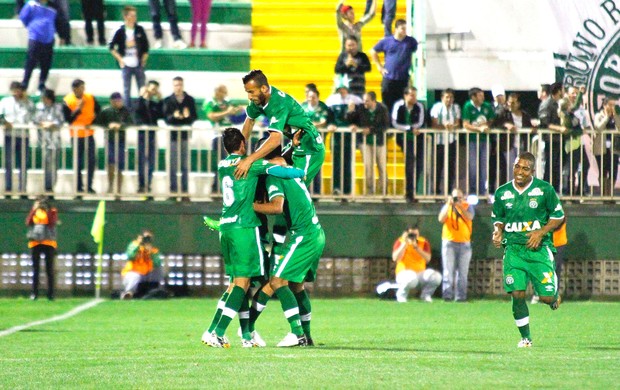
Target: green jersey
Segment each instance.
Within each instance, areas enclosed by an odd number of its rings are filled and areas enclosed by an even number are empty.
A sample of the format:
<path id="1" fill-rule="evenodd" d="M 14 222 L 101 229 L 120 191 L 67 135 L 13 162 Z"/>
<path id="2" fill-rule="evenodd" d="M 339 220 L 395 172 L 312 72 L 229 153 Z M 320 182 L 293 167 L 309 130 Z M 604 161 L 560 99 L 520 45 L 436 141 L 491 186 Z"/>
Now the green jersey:
<path id="1" fill-rule="evenodd" d="M 208 117 L 209 113 L 218 113 L 226 111 L 231 105 L 230 101 L 226 100 L 219 102 L 214 98 L 209 101 L 205 100 L 203 104 L 202 109 L 205 114 L 206 118 L 213 126 L 217 125 L 222 126 L 229 126 L 232 124 L 227 116 L 217 122 L 212 121 Z"/>
<path id="2" fill-rule="evenodd" d="M 330 118 L 330 114 L 329 109 L 324 103 L 319 101 L 317 107 L 311 107 L 307 101 L 301 104 L 302 107 L 311 120 L 312 123 L 320 122 L 324 120 L 328 123 Z"/>
<path id="3" fill-rule="evenodd" d="M 484 101 L 479 108 L 474 105 L 470 99 L 464 104 L 462 112 L 462 121 L 468 120 L 472 125 L 481 125 L 491 121 L 495 118 L 495 114 L 493 106 L 488 102 Z M 469 136 L 470 142 L 476 142 L 476 132 L 472 132 Z M 488 138 L 488 134 L 480 134 L 480 142 L 486 142 Z"/>
<path id="4" fill-rule="evenodd" d="M 504 245 L 512 244 L 525 245 L 528 240 L 527 233 L 535 230 L 539 230 L 548 223 L 550 219 L 564 219 L 564 210 L 554 189 L 550 184 L 534 177 L 532 181 L 523 191 L 518 191 L 514 185 L 514 181 L 510 181 L 497 189 L 493 206 L 492 218 L 493 224 L 504 223 Z M 553 248 L 552 232 L 548 232 L 543 238 L 541 245 Z"/>
<path id="5" fill-rule="evenodd" d="M 266 160 L 260 159 L 253 163 L 245 178 L 235 179 L 234 172 L 239 161 L 247 157 L 234 154 L 232 154 L 218 164 L 218 174 L 223 196 L 223 205 L 220 223 L 220 231 L 226 231 L 239 228 L 250 228 L 260 226 L 260 221 L 253 210 L 253 204 L 255 197 L 256 187 L 259 175 L 266 174 L 270 174 L 285 178 L 302 178 L 305 174 L 303 170 L 292 168 L 287 168 L 266 162 Z"/>
<path id="6" fill-rule="evenodd" d="M 284 209 L 283 213 L 290 231 L 293 234 L 302 235 L 314 232 L 320 227 L 318 218 L 310 195 L 305 184 L 301 179 L 285 180 L 270 176 L 266 178 L 266 183 L 269 199 L 271 201 L 274 197 L 281 196 L 285 198 Z"/>
<path id="7" fill-rule="evenodd" d="M 270 90 L 271 94 L 269 102 L 263 108 L 252 102 L 247 106 L 246 111 L 249 118 L 255 119 L 262 115 L 266 116 L 269 120 L 268 130 L 279 132 L 292 139 L 295 129 L 299 129 L 304 131 L 299 146 L 293 151 L 293 155 L 299 156 L 312 155 L 324 151 L 324 144 L 321 136 L 309 117 L 298 102 L 290 96 L 274 87 L 270 85 Z"/>

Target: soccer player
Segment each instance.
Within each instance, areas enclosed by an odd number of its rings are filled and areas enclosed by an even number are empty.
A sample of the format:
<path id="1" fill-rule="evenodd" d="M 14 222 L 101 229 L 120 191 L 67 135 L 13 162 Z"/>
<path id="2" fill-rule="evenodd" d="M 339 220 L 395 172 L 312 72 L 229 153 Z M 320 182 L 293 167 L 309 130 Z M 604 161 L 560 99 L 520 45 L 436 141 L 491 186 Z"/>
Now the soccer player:
<path id="1" fill-rule="evenodd" d="M 513 316 L 522 338 L 518 344 L 519 348 L 533 346 L 529 325 L 529 313 L 525 298 L 525 292 L 528 282 L 531 281 L 535 292 L 540 296 L 540 300 L 555 310 L 559 307 L 561 300 L 559 295 L 557 278 L 554 268 L 554 256 L 555 250 L 550 233 L 560 226 L 564 218 L 564 211 L 555 190 L 549 183 L 534 177 L 535 167 L 535 156 L 528 152 L 524 152 L 519 155 L 513 167 L 514 179 L 498 188 L 495 194 L 492 216 L 494 227 L 492 238 L 493 243 L 497 248 L 504 247 L 504 258 L 503 273 L 505 290 L 512 295 Z"/>
<path id="2" fill-rule="evenodd" d="M 246 142 L 241 132 L 234 128 L 227 128 L 223 134 L 223 144 L 229 156 L 218 164 L 218 170 L 223 196 L 223 205 L 220 223 L 220 240 L 226 271 L 232 277 L 232 284 L 219 302 L 225 301 L 224 305 L 219 304 L 213 320 L 216 324 L 210 333 L 204 332 L 202 339 L 206 344 L 214 347 L 229 348 L 230 344 L 225 336 L 225 332 L 231 321 L 239 311 L 249 310 L 246 295 L 252 277 L 264 275 L 262 252 L 258 229 L 260 222 L 252 208 L 259 174 L 269 174 L 284 178 L 303 178 L 304 174 L 302 170 L 283 167 L 260 160 L 251 165 L 245 178 L 235 178 L 234 173 L 237 164 L 246 159 Z M 242 346 L 253 347 L 252 342 L 247 339 Z"/>
<path id="3" fill-rule="evenodd" d="M 285 315 L 291 327 L 291 331 L 277 346 L 286 347 L 314 345 L 310 334 L 311 304 L 308 295 L 304 287 L 304 281 L 315 281 L 319 261 L 325 245 L 325 236 L 315 211 L 311 197 L 302 179 L 284 180 L 269 176 L 265 183 L 268 193 L 269 203 L 254 203 L 254 210 L 259 213 L 266 214 L 284 214 L 290 233 L 290 237 L 281 257 L 274 257 L 269 285 L 260 290 L 255 297 L 250 314 L 250 331 L 255 335 L 254 324 L 270 297 L 275 293 L 280 300 Z"/>

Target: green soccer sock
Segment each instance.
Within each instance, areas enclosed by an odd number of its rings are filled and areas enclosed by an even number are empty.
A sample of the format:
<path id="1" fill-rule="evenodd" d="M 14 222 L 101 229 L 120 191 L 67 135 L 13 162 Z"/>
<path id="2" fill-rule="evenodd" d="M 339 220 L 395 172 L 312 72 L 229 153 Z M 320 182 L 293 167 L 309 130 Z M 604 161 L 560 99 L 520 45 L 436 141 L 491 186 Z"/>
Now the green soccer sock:
<path id="1" fill-rule="evenodd" d="M 218 337 L 223 337 L 228 326 L 239 310 L 241 306 L 246 294 L 243 288 L 236 286 L 234 286 L 227 299 L 220 318 L 217 325 L 215 331 Z"/>
<path id="2" fill-rule="evenodd" d="M 271 298 L 270 296 L 264 293 L 262 289 L 259 289 L 253 298 L 251 306 L 249 310 L 249 333 L 253 332 L 255 329 L 255 323 L 265 308 L 268 302 Z"/>
<path id="3" fill-rule="evenodd" d="M 288 286 L 282 286 L 275 291 L 275 293 L 280 300 L 283 311 L 286 318 L 291 328 L 291 332 L 298 336 L 302 336 L 304 334 L 300 319 L 299 310 L 296 300 L 294 295 Z"/>
<path id="4" fill-rule="evenodd" d="M 512 301 L 513 315 L 517 326 L 522 337 L 523 338 L 531 339 L 529 323 L 529 311 L 526 303 L 525 298 L 514 298 L 513 296 Z"/>
<path id="5" fill-rule="evenodd" d="M 311 315 L 311 303 L 308 295 L 305 289 L 300 292 L 296 293 L 295 296 L 299 309 L 301 324 L 305 335 L 309 338 L 311 337 L 310 327 Z"/>
<path id="6" fill-rule="evenodd" d="M 208 329 L 209 334 L 210 333 L 214 331 L 219 321 L 227 299 L 229 295 L 230 294 L 226 291 L 225 291 L 218 302 L 217 305 L 216 311 L 213 318 L 211 323 Z"/>
<path id="7" fill-rule="evenodd" d="M 239 309 L 239 321 L 242 333 L 242 338 L 245 340 L 251 340 L 251 335 L 249 329 L 249 316 L 250 318 L 249 309 L 249 303 L 247 295 L 243 298 L 241 306 Z"/>

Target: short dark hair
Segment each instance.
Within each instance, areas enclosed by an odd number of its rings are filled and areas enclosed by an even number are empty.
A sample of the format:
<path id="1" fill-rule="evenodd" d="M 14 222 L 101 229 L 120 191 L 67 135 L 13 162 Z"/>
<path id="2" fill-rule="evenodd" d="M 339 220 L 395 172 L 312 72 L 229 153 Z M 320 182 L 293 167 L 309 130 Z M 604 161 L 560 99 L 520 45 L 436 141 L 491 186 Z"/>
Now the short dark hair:
<path id="1" fill-rule="evenodd" d="M 448 94 L 450 94 L 454 96 L 455 94 L 454 90 L 450 88 L 446 88 L 448 89 L 443 90 L 441 94 L 442 97 Z"/>
<path id="2" fill-rule="evenodd" d="M 369 97 L 372 101 L 376 101 L 377 99 L 376 93 L 373 91 L 370 91 L 366 92 L 366 95 L 370 96 Z"/>
<path id="3" fill-rule="evenodd" d="M 561 82 L 555 82 L 557 83 L 553 83 L 550 87 L 550 92 L 551 96 L 555 95 L 560 92 L 562 91 L 563 87 Z"/>
<path id="4" fill-rule="evenodd" d="M 158 81 L 154 80 L 149 80 L 147 84 L 151 85 L 152 84 L 158 86 L 160 85 Z"/>
<path id="5" fill-rule="evenodd" d="M 407 23 L 405 19 L 397 19 L 395 23 L 395 28 L 397 28 L 401 26 L 402 25 L 406 25 Z"/>
<path id="6" fill-rule="evenodd" d="M 71 87 L 72 85 L 72 89 L 75 89 L 80 87 L 86 83 L 82 80 L 80 79 L 76 79 L 72 82 Z"/>
<path id="7" fill-rule="evenodd" d="M 403 95 L 407 95 L 413 91 L 416 91 L 417 93 L 417 88 L 413 86 L 407 86 L 403 91 Z"/>
<path id="8" fill-rule="evenodd" d="M 173 81 L 179 81 L 183 82 L 184 80 L 181 76 L 177 76 L 173 78 Z"/>
<path id="9" fill-rule="evenodd" d="M 355 41 L 353 42 L 359 43 L 358 39 L 357 38 L 357 37 L 350 35 L 346 37 L 345 41 L 348 40 Z"/>
<path id="10" fill-rule="evenodd" d="M 520 98 L 520 94 L 515 92 L 513 92 L 508 95 L 508 99 L 512 98 L 515 99 L 520 102 L 521 101 Z"/>
<path id="11" fill-rule="evenodd" d="M 242 79 L 244 85 L 251 81 L 254 81 L 259 87 L 264 86 L 269 86 L 267 78 L 261 70 L 251 70 L 250 72 L 245 75 Z"/>
<path id="12" fill-rule="evenodd" d="M 25 90 L 25 89 L 22 83 L 18 81 L 14 81 L 10 83 L 10 87 L 9 89 L 10 91 L 15 90 Z"/>
<path id="13" fill-rule="evenodd" d="M 277 157 L 281 157 L 282 153 L 282 149 L 281 145 L 278 145 L 277 147 L 265 156 L 264 157 L 265 161 L 266 160 L 272 159 Z M 266 142 L 269 137 L 267 136 L 258 140 L 256 144 L 256 149 L 254 150 L 257 150 Z"/>
<path id="14" fill-rule="evenodd" d="M 240 149 L 242 142 L 245 142 L 245 138 L 239 129 L 231 127 L 224 129 L 222 140 L 225 148 L 228 153 L 231 154 Z"/>
<path id="15" fill-rule="evenodd" d="M 45 89 L 43 93 L 43 97 L 44 97 L 52 101 L 53 103 L 55 100 L 55 93 L 53 90 L 49 89 Z"/>
<path id="16" fill-rule="evenodd" d="M 535 167 L 536 161 L 536 159 L 534 155 L 530 152 L 525 151 L 525 152 L 520 153 L 518 158 L 521 159 L 526 160 L 532 163 L 532 166 Z"/>
<path id="17" fill-rule="evenodd" d="M 541 91 L 545 93 L 545 94 L 549 96 L 550 94 L 551 89 L 551 85 L 546 83 L 544 83 L 540 85 L 540 87 Z"/>
<path id="18" fill-rule="evenodd" d="M 123 9 L 122 14 L 123 12 L 123 16 L 125 16 L 130 12 L 132 11 L 137 12 L 136 7 L 130 5 L 126 5 Z"/>
<path id="19" fill-rule="evenodd" d="M 476 87 L 472 87 L 468 92 L 468 96 L 469 94 L 470 99 L 474 97 L 476 95 L 481 92 L 483 92 L 480 88 Z"/>

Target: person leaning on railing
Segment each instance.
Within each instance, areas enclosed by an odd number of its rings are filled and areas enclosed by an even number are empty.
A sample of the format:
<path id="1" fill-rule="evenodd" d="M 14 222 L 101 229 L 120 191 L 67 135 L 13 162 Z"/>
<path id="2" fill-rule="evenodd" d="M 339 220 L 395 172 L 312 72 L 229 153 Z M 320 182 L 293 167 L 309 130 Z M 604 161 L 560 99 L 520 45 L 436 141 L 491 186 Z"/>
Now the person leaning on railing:
<path id="1" fill-rule="evenodd" d="M 612 188 L 618 171 L 618 163 L 620 152 L 620 134 L 613 136 L 607 132 L 620 132 L 620 114 L 616 99 L 610 98 L 604 98 L 601 110 L 596 114 L 594 119 L 593 150 L 599 170 L 599 177 L 601 180 L 601 195 L 613 194 Z"/>
<path id="2" fill-rule="evenodd" d="M 60 149 L 60 135 L 59 131 L 65 120 L 62 105 L 56 102 L 56 97 L 53 90 L 46 89 L 43 94 L 40 101 L 36 106 L 35 122 L 38 127 L 38 137 L 39 145 L 42 151 L 43 157 L 44 179 L 46 192 L 51 192 L 55 183 L 57 167 L 57 154 Z"/>

